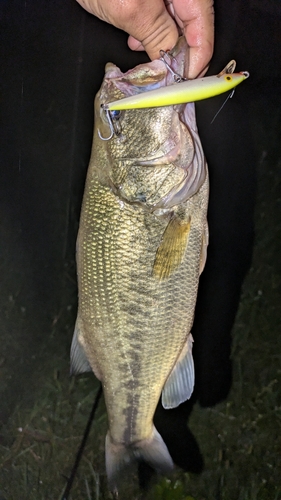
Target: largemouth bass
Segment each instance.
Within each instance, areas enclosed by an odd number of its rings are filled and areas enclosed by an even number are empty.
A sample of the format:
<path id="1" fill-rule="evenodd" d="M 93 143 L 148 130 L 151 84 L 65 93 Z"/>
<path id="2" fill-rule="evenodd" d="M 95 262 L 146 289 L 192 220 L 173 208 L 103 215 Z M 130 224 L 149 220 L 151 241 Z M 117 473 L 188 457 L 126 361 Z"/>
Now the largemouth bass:
<path id="1" fill-rule="evenodd" d="M 110 123 L 101 105 L 147 90 L 172 83 L 172 76 L 161 60 L 138 66 L 124 74 L 112 63 L 107 64 L 104 80 L 95 100 L 95 125 L 92 152 L 87 176 L 77 243 L 77 264 L 79 295 L 78 313 L 71 351 L 72 372 L 77 373 L 92 370 L 102 383 L 108 415 L 109 429 L 106 438 L 106 469 L 111 490 L 116 489 L 116 479 L 124 464 L 134 459 L 142 459 L 164 474 L 172 468 L 173 463 L 166 446 L 153 424 L 153 417 L 160 395 L 164 408 L 173 408 L 190 397 L 194 383 L 191 330 L 196 300 L 199 276 L 205 264 L 208 235 L 206 216 L 208 200 L 208 180 L 207 167 L 196 126 L 194 104 L 111 112 Z M 175 70 L 183 73 L 185 42 L 181 38 L 173 53 L 172 63 Z M 101 140 L 109 136 L 110 126 L 115 132 L 110 140 Z"/>

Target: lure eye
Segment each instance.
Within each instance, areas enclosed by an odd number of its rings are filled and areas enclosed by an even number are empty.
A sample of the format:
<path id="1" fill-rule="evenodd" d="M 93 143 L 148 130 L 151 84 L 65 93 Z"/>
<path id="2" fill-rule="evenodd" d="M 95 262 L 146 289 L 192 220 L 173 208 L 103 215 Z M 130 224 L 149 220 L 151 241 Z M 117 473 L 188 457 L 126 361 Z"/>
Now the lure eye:
<path id="1" fill-rule="evenodd" d="M 228 75 L 229 76 L 227 76 L 224 78 L 228 81 L 231 81 L 232 79 L 232 77 Z"/>
<path id="2" fill-rule="evenodd" d="M 121 115 L 121 111 L 119 110 L 112 110 L 111 109 L 110 114 L 112 118 L 112 119 L 116 120 L 120 120 L 119 119 Z"/>

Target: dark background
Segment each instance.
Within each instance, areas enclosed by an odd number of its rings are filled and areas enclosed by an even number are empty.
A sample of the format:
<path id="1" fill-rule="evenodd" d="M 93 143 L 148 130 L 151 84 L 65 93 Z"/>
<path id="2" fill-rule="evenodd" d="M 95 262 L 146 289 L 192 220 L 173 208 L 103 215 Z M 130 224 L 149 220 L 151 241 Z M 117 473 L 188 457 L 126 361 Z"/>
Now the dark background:
<path id="1" fill-rule="evenodd" d="M 89 15 L 73 0 L 5 0 L 0 0 L 1 33 L 0 46 L 1 67 L 0 196 L 0 253 L 1 276 L 0 299 L 0 421 L 5 422 L 16 405 L 30 402 L 40 387 L 40 380 L 58 364 L 67 374 L 69 349 L 76 309 L 75 245 L 83 187 L 91 148 L 93 120 L 93 100 L 102 80 L 105 62 L 112 61 L 124 71 L 147 59 L 144 54 L 130 52 L 126 45 L 127 35 Z M 229 101 L 211 127 L 209 123 L 224 99 L 218 98 L 198 106 L 198 122 L 211 173 L 210 223 L 211 227 L 210 260 L 202 279 L 195 329 L 197 337 L 198 393 L 203 405 L 213 404 L 226 395 L 231 381 L 231 371 L 228 359 L 231 327 L 238 302 L 241 283 L 250 263 L 253 234 L 252 218 L 255 188 L 255 160 L 248 123 L 248 112 L 251 102 L 257 95 L 274 101 L 280 107 L 280 27 L 281 9 L 278 1 L 229 1 L 216 1 L 216 52 L 209 73 L 216 74 L 232 57 L 237 60 L 238 70 L 248 70 L 252 77 L 236 91 L 233 100 Z M 217 376 L 206 345 L 206 329 L 217 332 L 217 317 L 226 317 L 218 337 L 222 350 L 216 355 L 227 360 L 217 375 L 219 380 L 225 372 L 225 382 L 209 400 L 208 379 Z M 222 277 L 221 268 L 229 270 Z M 206 369 L 202 375 L 202 363 Z"/>

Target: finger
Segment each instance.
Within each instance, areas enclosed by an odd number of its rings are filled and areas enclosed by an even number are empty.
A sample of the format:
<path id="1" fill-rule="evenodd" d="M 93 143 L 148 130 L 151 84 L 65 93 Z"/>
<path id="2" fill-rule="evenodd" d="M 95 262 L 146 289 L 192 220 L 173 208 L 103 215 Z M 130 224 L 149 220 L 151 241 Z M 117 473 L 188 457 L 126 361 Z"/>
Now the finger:
<path id="1" fill-rule="evenodd" d="M 213 53 L 214 39 L 214 19 L 213 0 L 173 0 L 176 16 L 180 21 L 183 27 L 183 31 L 190 49 L 189 52 L 189 67 L 186 69 L 188 78 L 194 78 L 205 73 Z"/>
<path id="2" fill-rule="evenodd" d="M 202 46 L 199 48 L 190 48 L 189 52 L 188 61 L 188 66 L 186 66 L 185 76 L 190 79 L 192 79 L 204 76 L 208 69 L 210 60 L 212 56 L 213 50 L 209 45 L 207 46 Z"/>

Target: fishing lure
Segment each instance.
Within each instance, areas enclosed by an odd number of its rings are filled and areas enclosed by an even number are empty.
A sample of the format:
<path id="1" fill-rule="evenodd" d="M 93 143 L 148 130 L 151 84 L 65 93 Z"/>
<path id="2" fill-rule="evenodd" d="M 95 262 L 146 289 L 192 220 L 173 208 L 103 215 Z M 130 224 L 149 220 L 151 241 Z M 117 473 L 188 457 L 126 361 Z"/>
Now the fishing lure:
<path id="1" fill-rule="evenodd" d="M 100 104 L 106 116 L 110 130 L 110 135 L 107 137 L 103 137 L 98 129 L 99 138 L 103 140 L 110 140 L 114 135 L 121 136 L 121 128 L 118 122 L 122 110 L 160 107 L 187 103 L 210 98 L 215 96 L 232 90 L 230 97 L 232 97 L 235 87 L 241 83 L 251 75 L 246 71 L 235 73 L 236 61 L 232 59 L 218 75 L 191 80 L 187 80 L 183 77 L 174 71 L 168 63 L 166 58 L 170 54 L 160 50 L 161 59 L 174 77 L 175 84 L 144 92 L 109 103 Z"/>
<path id="2" fill-rule="evenodd" d="M 227 73 L 226 68 L 233 67 L 234 61 L 231 61 L 221 73 L 215 76 L 204 77 L 199 79 L 183 81 L 175 84 L 144 92 L 109 103 L 103 104 L 102 107 L 105 111 L 109 111 L 146 108 L 167 106 L 186 103 L 206 99 L 230 91 L 249 77 L 249 73 L 245 71 L 237 73 Z"/>

